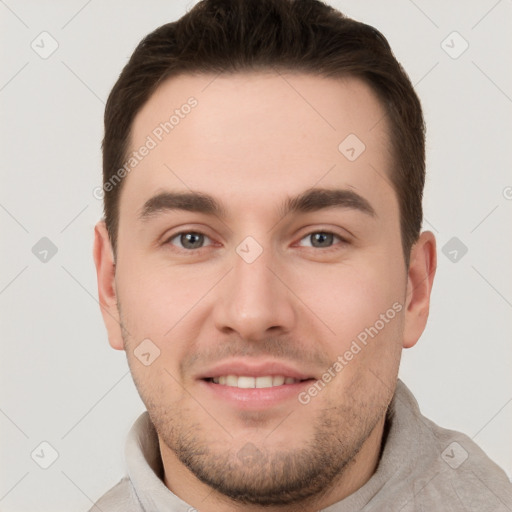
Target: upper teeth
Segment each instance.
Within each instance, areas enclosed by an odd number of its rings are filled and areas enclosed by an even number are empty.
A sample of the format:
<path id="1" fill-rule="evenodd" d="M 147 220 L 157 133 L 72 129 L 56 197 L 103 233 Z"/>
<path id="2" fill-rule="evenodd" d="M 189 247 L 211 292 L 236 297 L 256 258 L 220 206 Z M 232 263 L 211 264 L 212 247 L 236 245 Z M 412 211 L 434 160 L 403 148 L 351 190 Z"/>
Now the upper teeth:
<path id="1" fill-rule="evenodd" d="M 241 388 L 264 388 L 283 385 L 284 384 L 292 384 L 296 382 L 300 382 L 300 380 L 289 377 L 279 376 L 264 376 L 258 377 L 244 376 L 228 375 L 226 376 L 213 377 L 213 382 L 222 385 Z"/>

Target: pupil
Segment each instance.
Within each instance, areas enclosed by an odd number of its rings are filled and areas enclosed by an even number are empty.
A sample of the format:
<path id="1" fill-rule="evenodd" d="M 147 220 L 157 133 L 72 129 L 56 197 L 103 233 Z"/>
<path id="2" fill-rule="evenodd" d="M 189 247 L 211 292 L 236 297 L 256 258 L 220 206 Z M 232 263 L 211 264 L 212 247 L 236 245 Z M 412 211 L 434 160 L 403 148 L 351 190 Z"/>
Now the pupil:
<path id="1" fill-rule="evenodd" d="M 328 246 L 332 243 L 333 235 L 329 233 L 319 232 L 320 233 L 315 233 L 313 236 L 312 245 L 315 247 L 323 247 Z"/>
<path id="2" fill-rule="evenodd" d="M 203 235 L 202 235 L 198 233 L 187 233 L 181 235 L 181 240 L 180 240 L 184 248 L 197 248 L 201 247 L 203 240 Z"/>

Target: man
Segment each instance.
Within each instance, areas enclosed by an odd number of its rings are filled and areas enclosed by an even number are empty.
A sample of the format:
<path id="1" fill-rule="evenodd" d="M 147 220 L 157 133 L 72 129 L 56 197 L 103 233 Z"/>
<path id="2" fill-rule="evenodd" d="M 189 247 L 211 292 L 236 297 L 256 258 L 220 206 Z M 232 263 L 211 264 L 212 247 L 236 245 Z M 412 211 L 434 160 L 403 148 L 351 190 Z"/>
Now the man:
<path id="1" fill-rule="evenodd" d="M 436 264 L 435 237 L 428 231 L 420 233 L 425 166 L 423 117 L 419 100 L 383 36 L 373 28 L 352 20 L 317 0 L 205 0 L 176 22 L 162 26 L 141 41 L 110 94 L 105 113 L 104 164 L 105 219 L 96 224 L 94 253 L 102 311 L 112 348 L 125 351 L 136 386 L 147 409 L 131 429 L 126 446 L 128 475 L 96 503 L 96 511 L 259 511 L 512 510 L 512 490 L 505 474 L 467 436 L 440 428 L 421 415 L 412 394 L 397 377 L 402 349 L 414 346 L 425 327 Z"/>

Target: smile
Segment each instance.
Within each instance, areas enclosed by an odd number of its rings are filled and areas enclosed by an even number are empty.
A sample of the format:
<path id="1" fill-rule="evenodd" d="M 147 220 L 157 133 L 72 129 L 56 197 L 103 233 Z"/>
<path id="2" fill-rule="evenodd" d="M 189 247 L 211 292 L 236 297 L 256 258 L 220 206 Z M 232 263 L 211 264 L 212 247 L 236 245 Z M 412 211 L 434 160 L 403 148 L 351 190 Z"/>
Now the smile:
<path id="1" fill-rule="evenodd" d="M 214 383 L 225 386 L 234 387 L 245 389 L 254 388 L 268 388 L 301 382 L 301 380 L 290 377 L 286 377 L 282 375 L 271 375 L 254 377 L 252 376 L 222 375 L 224 376 L 215 377 L 210 380 Z"/>

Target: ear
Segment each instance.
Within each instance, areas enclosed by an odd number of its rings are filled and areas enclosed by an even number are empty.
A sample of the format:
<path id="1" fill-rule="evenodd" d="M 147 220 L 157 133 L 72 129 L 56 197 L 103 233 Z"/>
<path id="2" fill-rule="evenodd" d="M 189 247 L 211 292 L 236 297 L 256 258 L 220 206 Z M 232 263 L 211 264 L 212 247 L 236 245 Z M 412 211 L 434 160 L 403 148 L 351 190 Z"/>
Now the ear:
<path id="1" fill-rule="evenodd" d="M 104 322 L 108 333 L 109 343 L 114 349 L 123 350 L 124 346 L 115 286 L 115 265 L 113 257 L 113 253 L 105 222 L 102 220 L 95 225 L 95 235 L 93 253 L 97 276 L 98 292 L 100 307 Z"/>
<path id="2" fill-rule="evenodd" d="M 425 328 L 429 312 L 430 300 L 432 287 L 437 265 L 436 242 L 433 232 L 425 231 L 420 236 L 418 240 L 411 249 L 410 263 L 408 273 L 408 279 L 406 296 L 405 319 L 403 342 L 403 348 L 409 348 L 415 345 Z"/>

